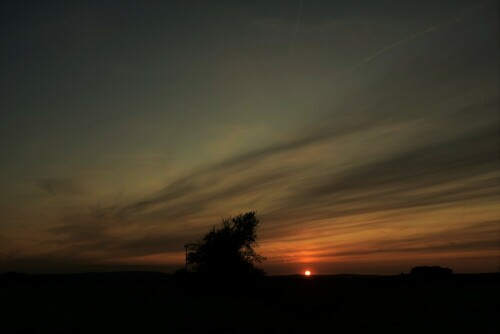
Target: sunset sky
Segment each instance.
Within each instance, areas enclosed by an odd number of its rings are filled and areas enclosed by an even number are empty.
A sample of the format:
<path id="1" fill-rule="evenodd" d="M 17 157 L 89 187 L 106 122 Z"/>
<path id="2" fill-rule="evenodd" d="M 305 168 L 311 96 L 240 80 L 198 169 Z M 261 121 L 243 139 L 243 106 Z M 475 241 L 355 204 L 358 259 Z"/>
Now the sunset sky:
<path id="1" fill-rule="evenodd" d="M 256 209 L 260 222 L 258 251 L 269 258 L 261 267 L 271 274 L 290 274 L 311 270 L 313 274 L 394 274 L 408 271 L 415 265 L 443 265 L 460 272 L 493 272 L 500 268 L 500 204 L 499 1 L 254 1 L 103 1 L 2 1 L 0 5 L 0 272 L 13 270 L 34 273 L 109 270 L 158 270 L 170 272 L 183 265 L 185 242 L 198 240 L 224 217 Z"/>

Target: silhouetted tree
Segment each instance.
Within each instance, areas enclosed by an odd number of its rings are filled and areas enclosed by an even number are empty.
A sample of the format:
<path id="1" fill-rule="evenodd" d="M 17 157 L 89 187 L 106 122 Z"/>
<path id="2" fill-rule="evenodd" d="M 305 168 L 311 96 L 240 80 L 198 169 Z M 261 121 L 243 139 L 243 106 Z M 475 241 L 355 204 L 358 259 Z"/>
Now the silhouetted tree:
<path id="1" fill-rule="evenodd" d="M 411 270 L 410 274 L 413 275 L 424 275 L 443 276 L 451 275 L 453 274 L 453 270 L 452 269 L 438 266 L 421 266 L 417 267 L 413 267 Z"/>
<path id="2" fill-rule="evenodd" d="M 214 228 L 199 242 L 189 244 L 187 256 L 187 262 L 197 273 L 210 276 L 239 277 L 246 277 L 258 275 L 263 275 L 264 271 L 256 267 L 254 263 L 260 263 L 266 258 L 255 252 L 254 247 L 257 247 L 257 236 L 256 232 L 259 222 L 256 216 L 256 212 L 252 211 L 222 220 L 221 228 Z"/>

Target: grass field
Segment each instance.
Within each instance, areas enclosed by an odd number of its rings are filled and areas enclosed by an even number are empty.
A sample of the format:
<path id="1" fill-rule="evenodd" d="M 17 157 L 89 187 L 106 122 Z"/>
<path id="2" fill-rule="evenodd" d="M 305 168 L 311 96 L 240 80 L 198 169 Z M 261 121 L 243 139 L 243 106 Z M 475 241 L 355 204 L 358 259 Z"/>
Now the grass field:
<path id="1" fill-rule="evenodd" d="M 0 282 L 0 333 L 233 333 L 466 333 L 498 333 L 500 321 L 500 287 L 498 274 L 454 275 L 447 278 L 414 278 L 409 275 L 389 276 L 271 276 L 257 282 L 241 284 L 187 282 L 176 280 L 172 275 L 157 273 L 116 273 L 112 274 L 77 274 L 73 275 L 4 277 Z"/>

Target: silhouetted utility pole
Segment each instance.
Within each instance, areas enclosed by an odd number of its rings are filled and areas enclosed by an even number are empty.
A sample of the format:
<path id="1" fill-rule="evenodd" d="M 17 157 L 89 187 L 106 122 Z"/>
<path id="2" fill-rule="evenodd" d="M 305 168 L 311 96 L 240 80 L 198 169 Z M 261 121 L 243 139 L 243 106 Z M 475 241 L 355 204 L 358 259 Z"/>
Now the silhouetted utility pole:
<path id="1" fill-rule="evenodd" d="M 188 248 L 196 244 L 194 243 L 188 243 L 184 245 L 185 249 L 185 268 L 187 272 L 188 269 Z"/>

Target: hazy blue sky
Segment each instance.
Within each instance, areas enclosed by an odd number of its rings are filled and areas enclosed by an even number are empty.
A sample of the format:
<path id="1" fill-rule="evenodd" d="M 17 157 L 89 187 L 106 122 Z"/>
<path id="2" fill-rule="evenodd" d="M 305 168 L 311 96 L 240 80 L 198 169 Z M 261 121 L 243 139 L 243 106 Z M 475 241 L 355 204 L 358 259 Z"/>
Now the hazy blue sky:
<path id="1" fill-rule="evenodd" d="M 293 273 L 309 268 L 315 273 L 396 273 L 420 264 L 451 266 L 456 271 L 497 271 L 500 264 L 500 224 L 499 8 L 497 1 L 303 1 L 1 1 L 0 13 L 0 269 L 36 272 L 152 268 L 169 271 L 183 264 L 183 244 L 198 239 L 224 216 L 256 209 L 261 222 L 259 251 L 269 258 L 263 267 L 270 273 Z"/>

